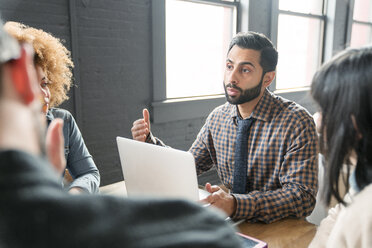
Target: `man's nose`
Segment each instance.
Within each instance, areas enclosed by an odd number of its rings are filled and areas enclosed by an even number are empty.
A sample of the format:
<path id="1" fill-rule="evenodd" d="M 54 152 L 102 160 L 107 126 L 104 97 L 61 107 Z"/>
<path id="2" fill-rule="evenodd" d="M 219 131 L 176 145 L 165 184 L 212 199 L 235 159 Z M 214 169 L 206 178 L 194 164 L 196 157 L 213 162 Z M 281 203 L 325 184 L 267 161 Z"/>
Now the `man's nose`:
<path id="1" fill-rule="evenodd" d="M 227 79 L 228 83 L 237 84 L 238 82 L 237 74 L 237 70 L 235 69 L 234 69 L 230 71 L 229 72 L 227 75 Z"/>

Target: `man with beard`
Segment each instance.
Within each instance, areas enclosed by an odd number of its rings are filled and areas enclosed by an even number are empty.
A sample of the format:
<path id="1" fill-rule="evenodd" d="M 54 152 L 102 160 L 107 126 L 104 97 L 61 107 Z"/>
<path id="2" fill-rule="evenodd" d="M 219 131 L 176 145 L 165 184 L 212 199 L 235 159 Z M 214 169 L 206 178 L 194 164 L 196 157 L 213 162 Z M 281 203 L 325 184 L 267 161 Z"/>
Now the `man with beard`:
<path id="1" fill-rule="evenodd" d="M 220 215 L 193 203 L 180 200 L 148 199 L 121 199 L 108 196 L 92 195 L 71 195 L 62 189 L 59 175 L 45 159 L 45 154 L 58 165 L 64 168 L 65 164 L 62 129 L 63 123 L 61 119 L 52 120 L 48 130 L 46 144 L 48 148 L 45 152 L 45 116 L 41 111 L 41 94 L 36 75 L 32 46 L 25 44 L 20 45 L 4 32 L 2 24 L 0 20 L 0 216 L 0 247 L 151 247 L 241 247 L 241 243 L 230 224 Z"/>
<path id="2" fill-rule="evenodd" d="M 214 109 L 205 122 L 190 150 L 194 156 L 198 174 L 206 171 L 215 166 L 222 182 L 228 192 L 215 185 L 206 184 L 206 189 L 212 194 L 204 200 L 212 205 L 223 210 L 233 219 L 243 219 L 251 221 L 262 221 L 268 223 L 287 217 L 305 217 L 311 214 L 314 207 L 317 190 L 317 138 L 314 121 L 307 111 L 295 103 L 275 95 L 267 89 L 275 77 L 278 54 L 270 40 L 262 34 L 251 32 L 237 34 L 231 41 L 227 55 L 224 79 L 224 86 L 227 103 Z M 143 112 L 143 118 L 133 122 L 132 135 L 135 140 L 164 145 L 161 141 L 153 136 L 150 130 L 149 113 L 145 108 Z"/>

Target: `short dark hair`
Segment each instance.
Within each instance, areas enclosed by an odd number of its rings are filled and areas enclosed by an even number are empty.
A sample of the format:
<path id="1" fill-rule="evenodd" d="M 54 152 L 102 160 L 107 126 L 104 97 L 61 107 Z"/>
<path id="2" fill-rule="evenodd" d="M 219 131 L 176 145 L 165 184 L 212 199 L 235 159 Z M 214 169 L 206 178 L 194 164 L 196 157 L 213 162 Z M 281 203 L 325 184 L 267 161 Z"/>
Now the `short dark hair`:
<path id="1" fill-rule="evenodd" d="M 326 177 L 328 180 L 325 184 L 324 194 L 328 205 L 332 196 L 333 196 L 340 202 L 344 203 L 340 194 L 339 185 L 339 181 L 344 163 L 350 164 L 349 158 L 352 152 L 356 150 L 357 156 L 357 165 L 355 171 L 355 177 L 358 188 L 361 189 L 372 182 L 372 88 L 372 46 L 356 49 L 347 49 L 336 56 L 330 61 L 322 66 L 320 70 L 316 73 L 313 79 L 311 89 L 311 94 L 319 106 L 322 114 L 322 122 L 320 140 L 320 147 L 325 156 L 326 164 Z M 348 179 L 343 183 L 349 188 Z M 348 177 L 350 173 L 349 165 L 347 166 L 348 170 Z M 355 120 L 357 127 L 353 124 L 353 119 Z M 362 138 L 358 137 L 360 132 Z"/>
<path id="2" fill-rule="evenodd" d="M 229 52 L 235 45 L 241 48 L 248 49 L 252 49 L 261 52 L 260 60 L 260 64 L 264 72 L 276 71 L 276 69 L 278 58 L 278 53 L 270 40 L 263 34 L 250 31 L 251 32 L 243 32 L 239 33 L 231 40 L 228 51 Z"/>

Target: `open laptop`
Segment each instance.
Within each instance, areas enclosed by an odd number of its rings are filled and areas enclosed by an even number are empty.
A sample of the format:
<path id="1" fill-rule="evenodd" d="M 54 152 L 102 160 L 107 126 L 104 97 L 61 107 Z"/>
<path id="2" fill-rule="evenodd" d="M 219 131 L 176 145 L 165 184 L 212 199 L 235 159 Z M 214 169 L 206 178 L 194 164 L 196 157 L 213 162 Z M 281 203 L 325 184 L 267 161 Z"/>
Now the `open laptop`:
<path id="1" fill-rule="evenodd" d="M 155 196 L 175 198 L 183 198 L 195 201 L 203 199 L 210 194 L 206 191 L 198 188 L 196 170 L 194 158 L 191 153 L 179 150 L 136 141 L 131 139 L 121 137 L 117 137 L 117 144 L 125 183 L 128 196 Z M 248 236 L 238 233 L 242 239 L 246 247 L 262 248 L 267 247 L 266 243 Z M 238 225 L 245 220 L 234 222 L 228 217 L 225 219 L 233 225 Z"/>
<path id="2" fill-rule="evenodd" d="M 128 196 L 155 196 L 177 198 L 183 198 L 195 201 L 205 198 L 209 193 L 203 190 L 199 190 L 197 180 L 196 169 L 193 155 L 191 153 L 171 148 L 163 147 L 122 137 L 117 137 L 117 144 L 125 183 Z"/>

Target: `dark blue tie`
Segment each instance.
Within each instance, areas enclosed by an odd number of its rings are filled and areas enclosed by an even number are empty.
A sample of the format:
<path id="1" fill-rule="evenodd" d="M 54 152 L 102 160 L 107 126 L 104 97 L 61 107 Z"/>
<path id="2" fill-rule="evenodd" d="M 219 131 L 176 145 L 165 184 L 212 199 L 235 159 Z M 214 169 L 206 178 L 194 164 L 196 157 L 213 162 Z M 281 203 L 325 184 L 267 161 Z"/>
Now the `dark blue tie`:
<path id="1" fill-rule="evenodd" d="M 233 193 L 242 194 L 246 193 L 247 183 L 247 170 L 248 148 L 248 142 L 249 130 L 254 120 L 253 118 L 245 119 L 243 120 L 239 118 L 237 120 L 238 126 L 237 137 L 235 147 L 235 163 L 234 168 L 233 189 Z"/>

